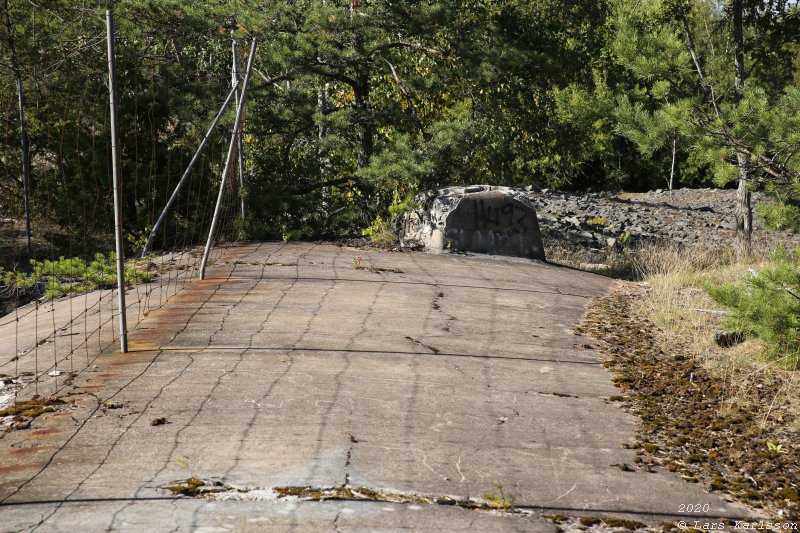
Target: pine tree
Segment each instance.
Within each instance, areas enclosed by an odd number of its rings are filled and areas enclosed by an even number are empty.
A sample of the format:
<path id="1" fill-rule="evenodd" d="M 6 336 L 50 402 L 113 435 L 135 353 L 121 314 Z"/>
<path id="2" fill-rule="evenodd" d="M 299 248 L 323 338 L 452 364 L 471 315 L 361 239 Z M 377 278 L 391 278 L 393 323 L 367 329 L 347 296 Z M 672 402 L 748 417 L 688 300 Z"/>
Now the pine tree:
<path id="1" fill-rule="evenodd" d="M 800 139 L 786 129 L 785 124 L 797 121 L 796 91 L 791 87 L 775 87 L 776 80 L 746 79 L 747 50 L 763 48 L 766 37 L 759 40 L 754 28 L 757 14 L 770 13 L 772 22 L 759 28 L 769 36 L 775 34 L 796 16 L 796 9 L 786 4 L 735 0 L 717 6 L 686 0 L 672 2 L 619 0 L 615 6 L 618 24 L 615 49 L 620 61 L 646 83 L 650 90 L 677 98 L 672 118 L 682 117 L 686 122 L 674 131 L 691 132 L 693 155 L 708 165 L 719 186 L 738 181 L 735 209 L 737 233 L 735 247 L 739 257 L 751 254 L 752 213 L 750 191 L 755 184 L 764 184 L 768 190 L 789 192 L 799 176 L 797 170 Z M 635 141 L 645 153 L 652 147 L 654 139 L 660 139 L 665 128 L 669 134 L 670 114 L 647 114 L 641 104 L 631 104 L 623 98 L 618 109 L 619 131 Z M 706 32 L 698 38 L 703 28 L 727 28 L 724 33 Z M 764 87 L 771 87 L 771 96 Z"/>

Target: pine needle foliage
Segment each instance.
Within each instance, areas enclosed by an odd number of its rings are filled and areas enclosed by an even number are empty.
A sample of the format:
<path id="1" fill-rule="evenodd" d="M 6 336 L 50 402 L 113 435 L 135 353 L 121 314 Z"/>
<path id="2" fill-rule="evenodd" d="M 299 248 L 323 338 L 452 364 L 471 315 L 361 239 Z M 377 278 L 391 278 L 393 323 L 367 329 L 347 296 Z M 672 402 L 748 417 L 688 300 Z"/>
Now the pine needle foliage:
<path id="1" fill-rule="evenodd" d="M 57 260 L 30 260 L 30 272 L 0 270 L 0 291 L 15 291 L 26 297 L 51 299 L 70 294 L 78 294 L 98 289 L 109 289 L 116 286 L 116 256 L 113 252 L 107 255 L 97 253 L 90 262 L 77 257 L 71 258 L 61 257 Z M 152 279 L 152 275 L 138 267 L 134 261 L 125 265 L 125 284 L 148 282 Z"/>
<path id="2" fill-rule="evenodd" d="M 732 331 L 740 331 L 751 337 L 755 337 L 763 341 L 766 347 L 764 356 L 790 369 L 800 369 L 800 250 L 790 253 L 784 250 L 780 250 L 771 257 L 767 266 L 758 271 L 754 272 L 738 283 L 707 287 L 707 291 L 715 301 L 731 309 L 732 313 L 725 321 L 725 327 Z"/>

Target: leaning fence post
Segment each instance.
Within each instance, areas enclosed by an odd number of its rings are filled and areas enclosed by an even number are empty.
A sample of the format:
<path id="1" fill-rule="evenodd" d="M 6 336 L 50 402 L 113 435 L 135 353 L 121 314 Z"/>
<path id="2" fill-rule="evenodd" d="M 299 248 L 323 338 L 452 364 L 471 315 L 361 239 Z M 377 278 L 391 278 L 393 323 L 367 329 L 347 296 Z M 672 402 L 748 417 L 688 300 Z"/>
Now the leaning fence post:
<path id="1" fill-rule="evenodd" d="M 201 262 L 199 276 L 200 280 L 204 280 L 206 267 L 218 222 L 219 215 L 222 203 L 227 175 L 229 174 L 234 149 L 236 144 L 237 132 L 240 126 L 247 89 L 252 72 L 256 46 L 256 38 L 252 40 L 251 48 L 241 94 L 238 105 L 230 142 L 224 168 L 222 174 L 219 192 L 206 245 Z"/>
<path id="2" fill-rule="evenodd" d="M 114 58 L 114 29 L 112 13 L 110 9 L 106 11 L 109 79 L 110 113 L 114 204 L 117 277 L 119 310 L 120 350 L 124 353 L 128 351 L 125 295 L 123 233 L 122 223 L 120 161 L 117 125 L 116 86 Z"/>
<path id="3" fill-rule="evenodd" d="M 146 256 L 150 246 L 156 234 L 161 225 L 165 220 L 170 209 L 176 200 L 180 191 L 200 157 L 210 137 L 228 106 L 238 87 L 238 82 L 230 91 L 224 102 L 212 122 L 189 164 L 180 179 L 162 212 L 152 229 L 144 246 L 141 253 L 142 259 Z"/>
<path id="4" fill-rule="evenodd" d="M 244 191 L 244 173 L 242 131 L 242 125 L 236 132 L 237 144 L 236 148 L 238 164 L 239 189 L 241 208 L 241 220 L 244 223 L 246 217 Z M 239 78 L 237 43 L 235 39 L 232 42 L 232 82 L 234 86 L 237 86 Z M 237 108 L 240 100 L 240 94 L 237 88 L 236 97 Z"/>

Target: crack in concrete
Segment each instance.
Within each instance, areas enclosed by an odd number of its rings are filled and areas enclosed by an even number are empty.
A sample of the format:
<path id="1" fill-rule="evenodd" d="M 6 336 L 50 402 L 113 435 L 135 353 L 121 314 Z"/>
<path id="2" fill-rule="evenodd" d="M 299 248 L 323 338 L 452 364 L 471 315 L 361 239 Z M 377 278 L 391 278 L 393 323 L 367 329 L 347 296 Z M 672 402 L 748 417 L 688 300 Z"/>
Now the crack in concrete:
<path id="1" fill-rule="evenodd" d="M 543 518 L 555 524 L 560 524 L 571 520 L 575 522 L 598 518 L 594 516 L 587 516 L 588 512 L 603 513 L 599 520 L 613 524 L 621 524 L 626 521 L 637 526 L 629 529 L 641 529 L 649 525 L 618 516 L 633 516 L 651 523 L 671 524 L 675 520 L 685 519 L 685 516 L 660 513 L 645 513 L 637 511 L 560 507 L 550 505 L 575 490 L 576 484 L 554 501 L 539 505 L 516 504 L 501 498 L 483 498 L 428 494 L 387 489 L 374 489 L 363 486 L 340 485 L 336 486 L 314 486 L 236 487 L 222 484 L 218 481 L 207 481 L 191 478 L 160 487 L 181 496 L 174 501 L 188 497 L 219 501 L 281 501 L 387 503 L 412 506 L 450 506 L 478 512 L 487 512 L 502 516 L 518 516 L 522 518 Z M 334 527 L 338 525 L 340 510 L 333 522 Z"/>
<path id="2" fill-rule="evenodd" d="M 422 461 L 423 465 L 432 472 L 443 479 L 445 481 L 450 481 L 449 477 L 445 476 L 442 474 L 433 469 L 430 465 L 427 464 L 427 460 L 428 458 L 427 454 L 423 452 L 423 456 Z"/>
<path id="3" fill-rule="evenodd" d="M 353 435 L 349 436 L 351 443 L 347 452 L 344 467 L 344 471 L 345 473 L 343 486 L 347 486 L 350 480 L 350 476 L 348 470 L 351 464 L 352 456 L 353 449 L 355 444 L 359 442 Z"/>
<path id="4" fill-rule="evenodd" d="M 343 510 L 344 509 L 339 509 L 341 510 L 338 510 L 332 524 L 334 531 L 338 533 L 340 531 L 338 527 L 338 521 L 342 514 Z"/>
<path id="5" fill-rule="evenodd" d="M 549 396 L 563 398 L 569 398 L 580 399 L 581 397 L 579 396 L 565 393 L 553 392 L 545 392 L 537 391 L 537 394 L 544 396 Z"/>
<path id="6" fill-rule="evenodd" d="M 279 486 L 264 488 L 243 488 L 225 485 L 217 481 L 207 481 L 194 478 L 190 478 L 160 487 L 179 496 L 225 501 L 233 500 L 248 501 L 297 499 L 301 501 L 355 501 L 417 505 L 430 505 L 455 506 L 470 510 L 481 511 L 491 511 L 503 514 L 510 514 L 528 516 L 534 515 L 534 511 L 517 507 L 492 499 L 425 494 L 390 490 L 378 490 L 362 486 L 353 486 L 346 484 L 332 487 L 300 486 Z"/>
<path id="7" fill-rule="evenodd" d="M 437 355 L 441 352 L 441 350 L 437 348 L 424 343 L 420 341 L 409 336 L 405 336 L 405 339 L 409 340 L 414 343 L 424 348 Z"/>

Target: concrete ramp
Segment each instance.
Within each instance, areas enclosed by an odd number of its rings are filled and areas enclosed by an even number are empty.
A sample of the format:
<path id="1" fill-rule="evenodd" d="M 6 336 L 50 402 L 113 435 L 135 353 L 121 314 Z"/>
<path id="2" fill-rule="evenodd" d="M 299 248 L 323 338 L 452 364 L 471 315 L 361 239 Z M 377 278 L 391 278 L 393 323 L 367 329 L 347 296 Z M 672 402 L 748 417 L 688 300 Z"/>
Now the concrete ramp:
<path id="1" fill-rule="evenodd" d="M 209 531 L 429 529 L 491 531 L 555 531 L 542 514 L 629 516 L 653 525 L 680 514 L 680 503 L 709 504 L 708 516 L 742 517 L 749 512 L 663 470 L 652 473 L 635 468 L 635 452 L 622 447 L 633 440 L 636 421 L 608 399 L 619 393 L 586 340 L 570 332 L 589 300 L 610 290 L 609 279 L 550 265 L 522 260 L 362 251 L 329 245 L 256 243 L 238 246 L 205 282 L 193 282 L 160 310 L 150 314 L 131 335 L 132 354 L 107 353 L 63 395 L 70 409 L 39 416 L 31 429 L 6 433 L 0 443 L 0 521 L 7 530 L 66 531 L 194 531 L 206 526 Z M 211 489 L 203 498 L 176 497 L 169 489 L 190 478 L 201 480 Z M 330 501 L 300 501 L 293 495 L 320 496 L 326 489 L 351 497 Z M 489 503 L 499 509 L 488 513 L 465 504 L 471 498 Z M 108 398 L 122 403 L 118 409 L 104 407 Z M 505 509 L 510 502 L 526 513 L 514 514 Z"/>

